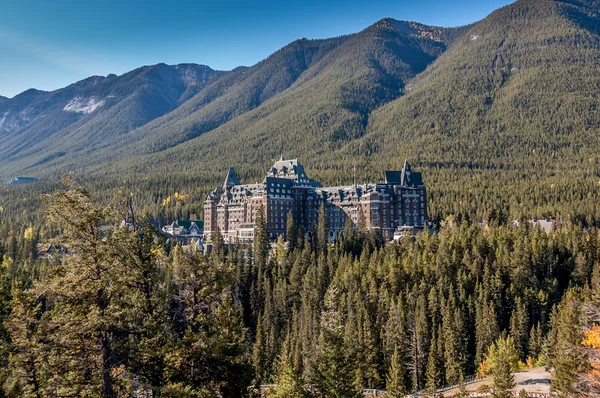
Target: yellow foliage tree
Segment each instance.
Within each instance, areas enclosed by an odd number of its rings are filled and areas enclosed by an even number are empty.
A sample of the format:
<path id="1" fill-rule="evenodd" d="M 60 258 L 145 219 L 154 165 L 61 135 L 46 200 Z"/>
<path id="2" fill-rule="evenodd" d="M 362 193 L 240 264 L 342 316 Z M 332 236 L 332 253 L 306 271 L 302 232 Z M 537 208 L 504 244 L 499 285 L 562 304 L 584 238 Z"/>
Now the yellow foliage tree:
<path id="1" fill-rule="evenodd" d="M 34 230 L 33 227 L 29 227 L 25 230 L 24 235 L 24 239 L 29 241 L 33 241 L 36 235 Z"/>
<path id="2" fill-rule="evenodd" d="M 582 375 L 583 381 L 586 387 L 586 392 L 591 396 L 598 396 L 600 393 L 600 326 L 594 325 L 585 332 L 585 337 L 582 343 L 587 349 L 588 359 L 590 366 L 590 370 Z"/>

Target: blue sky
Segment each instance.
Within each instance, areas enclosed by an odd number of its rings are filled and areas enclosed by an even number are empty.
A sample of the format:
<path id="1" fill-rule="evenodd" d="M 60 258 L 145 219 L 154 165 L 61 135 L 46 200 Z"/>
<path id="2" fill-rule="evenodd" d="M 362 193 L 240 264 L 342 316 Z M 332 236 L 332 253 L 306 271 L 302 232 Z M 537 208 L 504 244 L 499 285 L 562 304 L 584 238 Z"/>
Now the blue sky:
<path id="1" fill-rule="evenodd" d="M 482 19 L 495 9 L 513 2 L 509 0 L 331 0 L 256 0 L 250 1 L 228 0 L 173 0 L 167 1 L 145 0 L 0 0 L 0 95 L 11 97 L 29 88 L 51 90 L 59 88 L 92 75 L 121 74 L 140 66 L 163 62 L 173 64 L 190 62 L 208 65 L 215 69 L 228 70 L 240 65 L 252 65 L 297 38 L 324 38 L 357 32 L 384 17 L 414 21 L 437 26 L 459 26 Z"/>

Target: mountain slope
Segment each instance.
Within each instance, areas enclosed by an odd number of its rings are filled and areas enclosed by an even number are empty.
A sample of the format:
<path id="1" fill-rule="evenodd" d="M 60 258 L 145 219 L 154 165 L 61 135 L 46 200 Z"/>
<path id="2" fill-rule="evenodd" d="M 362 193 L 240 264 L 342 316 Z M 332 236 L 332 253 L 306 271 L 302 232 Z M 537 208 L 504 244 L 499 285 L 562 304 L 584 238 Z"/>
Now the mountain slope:
<path id="1" fill-rule="evenodd" d="M 47 161 L 78 151 L 90 152 L 114 143 L 115 138 L 173 110 L 222 74 L 204 66 L 192 65 L 156 65 L 149 67 L 143 67 L 119 77 L 112 75 L 105 77 L 95 76 L 81 81 L 63 89 L 48 93 L 35 90 L 29 90 L 13 98 L 0 103 L 0 159 L 13 163 L 16 170 L 37 165 L 44 165 Z"/>
<path id="2" fill-rule="evenodd" d="M 460 30 L 428 27 L 424 25 L 385 19 L 358 34 L 323 40 L 297 40 L 254 66 L 211 76 L 195 94 L 185 97 L 185 101 L 172 101 L 182 95 L 177 89 L 165 106 L 161 106 L 161 99 L 149 92 L 159 85 L 155 82 L 139 95 L 130 97 L 111 113 L 102 113 L 103 117 L 80 119 L 73 115 L 66 122 L 64 114 L 48 123 L 41 118 L 3 140 L 10 163 L 3 169 L 18 172 L 53 174 L 88 166 L 105 169 L 119 159 L 160 152 L 180 144 L 185 147 L 182 160 L 195 152 L 193 139 L 208 132 L 219 141 L 224 134 L 237 136 L 241 142 L 247 143 L 248 131 L 259 128 L 279 141 L 294 141 L 279 135 L 305 135 L 299 127 L 312 125 L 310 133 L 314 145 L 321 145 L 319 136 L 326 132 L 333 147 L 364 134 L 369 112 L 379 106 L 401 95 L 405 81 L 413 77 L 439 56 Z M 107 100 L 97 94 L 86 94 L 74 107 L 95 106 L 88 100 L 103 101 L 98 109 L 110 108 Z M 173 83 L 168 81 L 157 92 L 160 97 Z M 60 92 L 65 97 L 74 98 L 69 86 L 69 95 Z M 178 156 L 167 151 L 164 157 Z M 127 74 L 117 79 L 128 81 Z M 155 68 L 170 68 L 161 64 Z"/>
<path id="3" fill-rule="evenodd" d="M 409 94 L 385 106 L 373 114 L 368 139 L 383 155 L 392 151 L 394 142 L 407 143 L 406 150 L 428 148 L 421 155 L 422 160 L 432 162 L 465 162 L 500 165 L 506 163 L 517 166 L 514 159 L 524 159 L 529 155 L 540 161 L 562 166 L 562 159 L 582 158 L 591 148 L 597 148 L 597 138 L 600 115 L 596 110 L 600 84 L 597 66 L 600 58 L 600 39 L 592 24 L 579 24 L 599 9 L 596 2 L 523 0 L 497 11 L 483 21 L 477 24 L 428 70 L 412 82 Z"/>
<path id="4" fill-rule="evenodd" d="M 453 40 L 451 33 L 461 29 L 445 29 L 385 19 L 357 34 L 339 39 L 325 54 L 312 62 L 289 88 L 250 111 L 197 138 L 162 153 L 151 154 L 144 157 L 129 159 L 118 167 L 159 167 L 168 164 L 169 159 L 177 159 L 181 167 L 195 167 L 197 159 L 211 159 L 210 163 L 202 163 L 203 171 L 220 169 L 239 155 L 242 164 L 240 169 L 251 168 L 258 173 L 262 163 L 271 159 L 282 147 L 297 156 L 308 158 L 315 154 L 333 151 L 364 134 L 371 111 L 401 95 L 406 81 L 414 77 L 446 50 L 446 44 Z M 310 45 L 312 41 L 303 40 L 304 45 Z"/>

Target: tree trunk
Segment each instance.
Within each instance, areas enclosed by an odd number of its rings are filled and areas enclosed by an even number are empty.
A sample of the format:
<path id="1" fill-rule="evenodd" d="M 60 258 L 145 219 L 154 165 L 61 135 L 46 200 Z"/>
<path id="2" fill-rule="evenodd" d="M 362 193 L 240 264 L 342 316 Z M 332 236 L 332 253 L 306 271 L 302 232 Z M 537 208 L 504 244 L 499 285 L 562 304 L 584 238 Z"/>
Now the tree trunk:
<path id="1" fill-rule="evenodd" d="M 110 375 L 111 367 L 111 352 L 109 339 L 106 333 L 102 333 L 99 338 L 100 342 L 102 358 L 102 367 L 101 371 L 102 377 L 102 398 L 114 398 L 114 394 L 112 386 L 111 373 Z"/>

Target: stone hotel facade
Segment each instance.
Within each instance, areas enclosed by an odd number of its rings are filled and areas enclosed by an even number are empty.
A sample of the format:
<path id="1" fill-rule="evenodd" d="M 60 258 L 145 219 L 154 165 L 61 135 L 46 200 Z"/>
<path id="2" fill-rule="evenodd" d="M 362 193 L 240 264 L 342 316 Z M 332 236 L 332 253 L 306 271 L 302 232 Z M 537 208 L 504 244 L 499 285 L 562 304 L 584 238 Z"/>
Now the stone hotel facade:
<path id="1" fill-rule="evenodd" d="M 204 229 L 205 237 L 210 240 L 216 233 L 218 227 L 227 243 L 252 243 L 255 221 L 261 205 L 264 211 L 271 238 L 275 240 L 280 234 L 285 236 L 288 211 L 292 212 L 295 223 L 310 234 L 312 224 L 317 222 L 320 209 L 324 204 L 331 242 L 338 240 L 349 217 L 355 227 L 362 212 L 366 228 L 373 231 L 379 231 L 385 240 L 392 240 L 395 232 L 404 227 L 424 228 L 428 223 L 426 189 L 420 173 L 413 172 L 410 164 L 406 161 L 401 171 L 385 171 L 385 179 L 383 183 L 334 187 L 325 187 L 308 177 L 302 164 L 296 160 L 284 160 L 283 156 L 269 170 L 262 183 L 241 185 L 233 168 L 229 169 L 223 185 L 212 192 L 204 203 Z"/>

